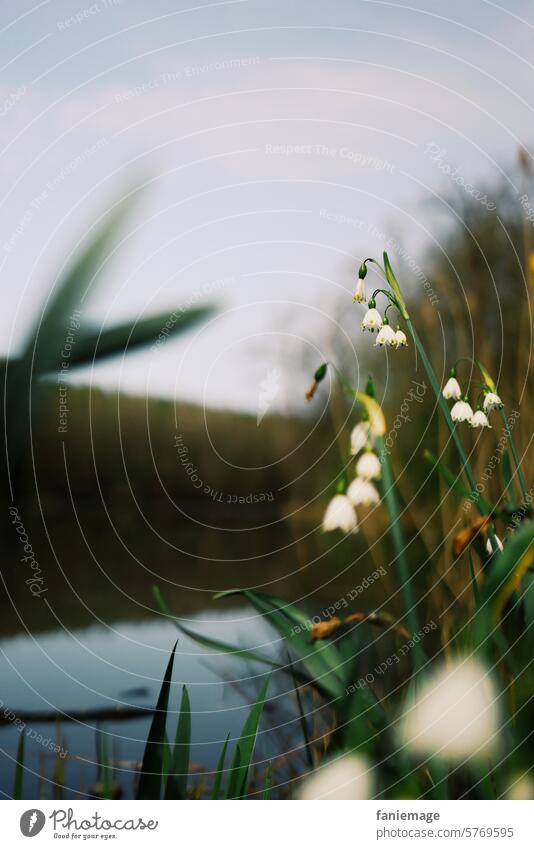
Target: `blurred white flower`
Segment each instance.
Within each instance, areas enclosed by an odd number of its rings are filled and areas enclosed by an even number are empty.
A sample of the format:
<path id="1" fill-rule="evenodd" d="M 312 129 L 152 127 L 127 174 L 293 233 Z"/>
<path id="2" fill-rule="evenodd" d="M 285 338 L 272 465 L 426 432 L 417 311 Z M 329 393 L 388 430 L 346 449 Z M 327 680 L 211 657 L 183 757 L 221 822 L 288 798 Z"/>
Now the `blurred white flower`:
<path id="1" fill-rule="evenodd" d="M 430 677 L 419 690 L 412 705 L 406 710 L 400 724 L 401 740 L 414 752 L 427 755 L 438 754 L 442 757 L 454 761 L 489 751 L 497 743 L 499 724 L 496 694 L 487 670 L 477 661 L 467 658 L 444 668 Z"/>
<path id="2" fill-rule="evenodd" d="M 353 297 L 353 300 L 359 303 L 365 302 L 366 300 L 365 287 L 363 279 L 359 278 L 356 287 L 355 293 Z"/>
<path id="3" fill-rule="evenodd" d="M 299 796 L 300 800 L 360 800 L 369 799 L 371 795 L 371 771 L 368 763 L 365 758 L 359 755 L 352 755 L 346 754 L 320 767 L 308 775 L 304 780 L 300 789 Z"/>
<path id="4" fill-rule="evenodd" d="M 402 347 L 406 347 L 408 344 L 406 335 L 401 329 L 397 329 L 395 336 L 395 345 L 397 348 Z"/>
<path id="5" fill-rule="evenodd" d="M 499 396 L 494 393 L 490 392 L 485 395 L 483 407 L 486 414 L 493 411 L 493 410 L 502 408 L 503 404 Z"/>
<path id="6" fill-rule="evenodd" d="M 490 428 L 491 426 L 488 419 L 486 414 L 481 410 L 477 410 L 472 417 L 469 422 L 473 428 L 483 427 Z"/>
<path id="7" fill-rule="evenodd" d="M 507 799 L 516 801 L 525 800 L 534 800 L 534 780 L 528 772 L 515 777 L 509 786 L 506 795 Z"/>
<path id="8" fill-rule="evenodd" d="M 488 536 L 486 544 L 486 549 L 487 553 L 491 555 L 494 552 L 491 540 Z M 499 550 L 502 552 L 504 549 L 503 543 L 497 535 L 494 535 L 495 540 L 498 551 Z"/>
<path id="9" fill-rule="evenodd" d="M 360 421 L 353 429 L 350 436 L 350 451 L 352 455 L 358 454 L 366 445 L 369 439 L 370 427 L 370 421 Z"/>
<path id="10" fill-rule="evenodd" d="M 458 422 L 470 421 L 473 417 L 474 413 L 469 403 L 463 400 L 458 400 L 451 409 L 451 416 L 453 421 Z"/>
<path id="11" fill-rule="evenodd" d="M 383 324 L 381 329 L 379 331 L 376 339 L 375 346 L 396 346 L 396 335 L 392 327 L 388 324 Z"/>
<path id="12" fill-rule="evenodd" d="M 382 319 L 379 312 L 375 308 L 371 308 L 367 310 L 367 311 L 363 319 L 362 324 L 362 330 L 368 330 L 371 332 L 373 332 L 380 329 L 382 325 Z"/>
<path id="13" fill-rule="evenodd" d="M 380 461 L 376 454 L 370 451 L 367 451 L 359 458 L 356 464 L 356 474 L 357 476 L 366 480 L 379 479 L 381 476 L 381 466 Z"/>
<path id="14" fill-rule="evenodd" d="M 328 505 L 324 515 L 322 525 L 323 531 L 331 531 L 339 529 L 347 533 L 354 533 L 358 531 L 356 513 L 353 504 L 346 495 L 337 494 L 332 499 Z"/>
<path id="15" fill-rule="evenodd" d="M 461 397 L 461 389 L 459 384 L 455 377 L 450 377 L 443 389 L 443 395 L 445 399 L 450 400 L 450 399 L 459 400 Z"/>
<path id="16" fill-rule="evenodd" d="M 370 506 L 378 504 L 380 500 L 379 494 L 376 488 L 372 482 L 361 477 L 357 477 L 350 484 L 347 491 L 347 496 L 355 507 L 361 505 L 366 506 Z"/>

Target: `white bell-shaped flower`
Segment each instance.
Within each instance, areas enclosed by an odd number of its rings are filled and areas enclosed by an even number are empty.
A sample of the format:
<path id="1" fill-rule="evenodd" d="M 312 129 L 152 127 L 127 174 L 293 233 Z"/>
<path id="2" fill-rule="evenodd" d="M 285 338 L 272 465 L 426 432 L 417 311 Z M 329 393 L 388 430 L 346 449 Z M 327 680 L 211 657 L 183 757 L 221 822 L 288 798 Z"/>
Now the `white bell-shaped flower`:
<path id="1" fill-rule="evenodd" d="M 347 491 L 347 496 L 355 507 L 360 505 L 367 506 L 372 506 L 378 504 L 380 500 L 379 494 L 376 488 L 372 482 L 361 477 L 357 477 L 350 484 Z"/>
<path id="2" fill-rule="evenodd" d="M 360 800 L 369 799 L 372 794 L 371 769 L 365 758 L 359 755 L 345 754 L 310 773 L 304 780 L 299 793 L 299 799 L 304 800 Z"/>
<path id="3" fill-rule="evenodd" d="M 503 407 L 503 404 L 499 396 L 495 393 L 490 392 L 485 395 L 483 407 L 485 414 L 489 413 L 496 409 L 499 409 Z"/>
<path id="4" fill-rule="evenodd" d="M 356 476 L 367 480 L 379 479 L 381 476 L 381 464 L 379 459 L 376 454 L 371 451 L 367 451 L 359 458 L 356 464 Z"/>
<path id="5" fill-rule="evenodd" d="M 353 429 L 350 436 L 350 451 L 352 455 L 357 455 L 364 449 L 369 439 L 370 429 L 370 421 L 360 421 Z"/>
<path id="6" fill-rule="evenodd" d="M 474 414 L 471 405 L 467 401 L 460 399 L 453 405 L 451 412 L 451 417 L 454 422 L 459 422 L 470 421 L 473 417 Z"/>
<path id="7" fill-rule="evenodd" d="M 371 332 L 373 332 L 380 329 L 382 325 L 382 319 L 379 312 L 374 308 L 370 308 L 366 313 L 362 322 L 362 330 L 368 330 Z"/>
<path id="8" fill-rule="evenodd" d="M 435 754 L 452 761 L 461 761 L 471 756 L 488 752 L 497 744 L 499 731 L 499 714 L 497 706 L 497 695 L 487 671 L 478 661 L 468 658 L 444 668 L 430 677 L 416 692 L 415 700 L 406 710 L 400 724 L 401 738 L 411 751 L 425 755 Z"/>
<path id="9" fill-rule="evenodd" d="M 366 301 L 365 285 L 363 279 L 359 278 L 357 282 L 356 287 L 355 293 L 353 297 L 353 300 L 359 303 L 362 303 Z"/>
<path id="10" fill-rule="evenodd" d="M 402 347 L 406 347 L 408 344 L 406 334 L 402 330 L 398 328 L 395 334 L 395 347 L 399 348 Z"/>
<path id="11" fill-rule="evenodd" d="M 460 400 L 461 396 L 461 389 L 459 383 L 455 377 L 451 376 L 448 380 L 443 389 L 443 395 L 445 399 L 450 400 Z"/>
<path id="12" fill-rule="evenodd" d="M 494 554 L 494 546 L 492 545 L 492 541 L 489 535 L 486 544 L 486 550 L 489 555 Z M 504 549 L 503 543 L 495 533 L 494 538 L 497 549 L 502 552 Z"/>
<path id="13" fill-rule="evenodd" d="M 382 318 L 376 307 L 376 302 L 372 298 L 368 303 L 368 309 L 362 321 L 362 330 L 367 330 L 371 332 L 379 330 L 382 326 Z"/>
<path id="14" fill-rule="evenodd" d="M 394 347 L 396 346 L 396 335 L 393 329 L 389 324 L 383 323 L 382 327 L 379 331 L 376 339 L 375 346 L 379 346 L 381 347 L 385 346 Z"/>
<path id="15" fill-rule="evenodd" d="M 328 531 L 341 530 L 346 533 L 356 533 L 358 529 L 356 512 L 352 503 L 346 495 L 337 494 L 330 501 L 325 512 L 322 524 L 323 531 L 328 532 Z"/>
<path id="16" fill-rule="evenodd" d="M 490 428 L 491 426 L 488 419 L 486 414 L 482 410 L 478 409 L 474 414 L 470 420 L 470 423 L 473 428 L 477 428 L 482 427 Z"/>

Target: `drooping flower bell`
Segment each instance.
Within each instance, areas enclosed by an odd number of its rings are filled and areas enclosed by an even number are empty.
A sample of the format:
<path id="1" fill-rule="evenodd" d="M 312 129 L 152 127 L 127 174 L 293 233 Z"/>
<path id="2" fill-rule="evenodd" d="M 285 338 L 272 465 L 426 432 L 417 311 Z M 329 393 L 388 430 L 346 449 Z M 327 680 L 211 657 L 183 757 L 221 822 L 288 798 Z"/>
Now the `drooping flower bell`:
<path id="1" fill-rule="evenodd" d="M 371 332 L 374 332 L 382 327 L 382 318 L 376 307 L 376 303 L 374 299 L 370 299 L 368 303 L 368 309 L 362 321 L 362 330 L 367 330 Z"/>
<path id="2" fill-rule="evenodd" d="M 407 347 L 408 344 L 406 335 L 397 325 L 397 329 L 395 335 L 395 347 L 398 348 L 403 347 Z"/>
<path id="3" fill-rule="evenodd" d="M 477 410 L 472 417 L 469 422 L 473 428 L 480 428 L 478 427 L 487 428 L 492 428 L 486 415 L 481 409 L 477 409 Z"/>
<path id="4" fill-rule="evenodd" d="M 454 422 L 469 422 L 473 418 L 474 414 L 471 405 L 464 399 L 460 399 L 453 405 L 451 412 L 451 417 Z"/>
<path id="5" fill-rule="evenodd" d="M 492 392 L 489 392 L 485 395 L 483 407 L 485 413 L 487 414 L 493 411 L 493 410 L 502 408 L 503 404 L 500 398 L 497 394 Z"/>
<path id="6" fill-rule="evenodd" d="M 382 326 L 378 333 L 374 347 L 378 346 L 383 347 L 383 346 L 396 347 L 396 335 L 389 323 L 387 316 L 384 316 Z"/>
<path id="7" fill-rule="evenodd" d="M 459 384 L 456 378 L 456 370 L 451 368 L 451 373 L 449 378 L 442 391 L 443 395 L 446 400 L 460 400 L 461 396 L 461 389 Z"/>
<path id="8" fill-rule="evenodd" d="M 371 451 L 366 451 L 358 460 L 356 466 L 356 475 L 361 478 L 368 481 L 375 479 L 379 479 L 381 476 L 381 466 L 380 461 L 376 454 Z"/>
<path id="9" fill-rule="evenodd" d="M 380 499 L 379 493 L 373 483 L 369 480 L 357 476 L 350 484 L 347 491 L 347 496 L 355 507 L 360 506 L 373 506 L 379 503 Z"/>
<path id="10" fill-rule="evenodd" d="M 486 544 L 486 550 L 489 555 L 491 555 L 496 552 L 494 552 L 494 546 L 492 543 L 492 539 L 488 536 Z M 497 549 L 502 552 L 504 548 L 503 544 L 499 537 L 494 533 L 494 537 L 496 548 Z"/>
<path id="11" fill-rule="evenodd" d="M 362 303 L 366 301 L 366 295 L 364 282 L 362 279 L 358 279 L 354 296 L 353 295 L 353 300 L 359 303 Z"/>
<path id="12" fill-rule="evenodd" d="M 336 494 L 329 503 L 325 512 L 322 524 L 322 528 L 325 532 L 337 530 L 341 530 L 345 533 L 356 533 L 358 528 L 356 512 L 352 503 L 346 494 Z"/>
<path id="13" fill-rule="evenodd" d="M 365 447 L 369 439 L 370 429 L 370 421 L 360 421 L 353 429 L 350 436 L 350 453 L 355 456 L 361 452 Z"/>

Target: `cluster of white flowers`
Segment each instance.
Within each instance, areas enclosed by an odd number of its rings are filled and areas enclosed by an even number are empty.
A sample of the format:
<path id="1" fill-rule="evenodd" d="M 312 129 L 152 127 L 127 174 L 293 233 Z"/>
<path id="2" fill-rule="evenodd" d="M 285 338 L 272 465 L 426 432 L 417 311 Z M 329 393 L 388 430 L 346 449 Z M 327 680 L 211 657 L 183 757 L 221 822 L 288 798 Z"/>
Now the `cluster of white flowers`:
<path id="1" fill-rule="evenodd" d="M 349 485 L 345 493 L 334 496 L 328 505 L 322 523 L 323 531 L 341 530 L 345 533 L 356 533 L 358 529 L 358 522 L 355 508 L 359 506 L 369 507 L 378 504 L 381 499 L 373 481 L 381 478 L 381 466 L 379 458 L 373 450 L 371 442 L 371 426 L 369 421 L 361 421 L 352 430 L 350 440 L 350 450 L 352 455 L 358 458 L 356 464 L 356 476 Z"/>
<path id="2" fill-rule="evenodd" d="M 499 396 L 492 392 L 485 392 L 483 407 L 474 411 L 466 396 L 462 394 L 461 388 L 456 378 L 455 370 L 453 369 L 449 378 L 442 391 L 444 398 L 448 400 L 454 400 L 455 402 L 451 410 L 451 417 L 454 422 L 467 422 L 474 428 L 491 428 L 488 416 L 493 410 L 501 408 L 503 405 Z"/>
<path id="3" fill-rule="evenodd" d="M 377 332 L 377 337 L 375 343 L 375 347 L 389 347 L 398 348 L 407 346 L 407 339 L 405 334 L 398 326 L 395 332 L 390 325 L 387 316 L 382 317 L 376 308 L 376 302 L 371 299 L 368 304 L 368 309 L 362 321 L 362 331 Z"/>
<path id="4" fill-rule="evenodd" d="M 377 309 L 375 300 L 372 297 L 368 302 L 368 308 L 361 325 L 363 331 L 367 330 L 372 333 L 377 332 L 377 337 L 375 343 L 375 347 L 389 347 L 398 348 L 407 346 L 407 337 L 398 325 L 396 331 L 390 326 L 387 314 L 382 317 Z M 367 274 L 367 268 L 365 260 L 359 267 L 358 276 L 358 280 L 353 300 L 359 303 L 365 303 L 366 297 L 364 279 Z"/>

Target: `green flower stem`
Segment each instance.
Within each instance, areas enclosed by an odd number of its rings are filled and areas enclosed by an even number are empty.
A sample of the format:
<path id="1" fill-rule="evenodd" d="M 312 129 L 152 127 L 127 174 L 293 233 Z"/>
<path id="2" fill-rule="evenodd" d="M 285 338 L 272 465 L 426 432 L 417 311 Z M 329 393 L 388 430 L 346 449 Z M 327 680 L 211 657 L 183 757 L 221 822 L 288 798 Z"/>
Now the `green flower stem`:
<path id="1" fill-rule="evenodd" d="M 383 436 L 374 438 L 378 456 L 382 457 L 382 479 L 385 505 L 390 519 L 392 540 L 398 564 L 401 584 L 401 591 L 408 627 L 414 637 L 419 631 L 419 625 L 409 566 L 406 554 L 406 544 L 400 520 L 398 505 L 394 485 L 394 480 L 389 458 L 385 449 Z M 415 642 L 414 647 L 414 672 L 417 673 L 426 663 L 426 655 L 420 642 Z M 361 403 L 356 392 L 340 370 L 335 364 L 330 363 L 333 367 L 340 383 L 347 394 Z M 365 394 L 375 403 L 373 386 L 370 378 Z"/>
<path id="2" fill-rule="evenodd" d="M 472 492 L 476 497 L 475 502 L 480 513 L 484 515 L 484 510 L 481 505 L 475 477 L 460 439 L 458 435 L 456 427 L 451 417 L 449 409 L 431 364 L 427 356 L 423 345 L 410 319 L 406 319 L 406 323 L 417 349 L 433 390 L 435 394 L 444 417 L 459 455 L 462 466 L 468 480 Z"/>
<path id="3" fill-rule="evenodd" d="M 524 505 L 527 506 L 532 499 L 528 491 L 526 481 L 523 472 L 521 463 L 506 413 L 503 406 L 500 411 L 504 425 L 506 434 L 511 451 L 517 471 Z"/>
<path id="4" fill-rule="evenodd" d="M 460 458 L 462 468 L 468 480 L 472 493 L 475 497 L 475 503 L 480 515 L 484 515 L 485 511 L 477 487 L 476 479 L 458 434 L 434 371 L 423 345 L 411 320 L 399 284 L 393 271 L 386 252 L 384 252 L 384 269 L 387 280 L 394 294 L 400 312 L 405 321 L 419 354 L 433 390 L 435 394 L 454 442 Z M 494 528 L 492 524 L 488 529 L 488 534 L 494 554 L 490 556 L 497 556 L 498 550 Z M 476 361 L 486 379 L 487 373 L 478 361 Z"/>
<path id="5" fill-rule="evenodd" d="M 401 590 L 407 623 L 413 637 L 419 633 L 419 625 L 410 569 L 408 563 L 406 552 L 406 542 L 400 520 L 399 509 L 395 489 L 395 485 L 391 465 L 384 444 L 383 437 L 378 437 L 376 441 L 377 452 L 382 461 L 382 486 L 384 501 L 390 520 L 390 527 L 393 544 L 396 555 L 401 583 Z M 427 659 L 423 648 L 420 642 L 415 642 L 414 647 L 414 673 L 419 672 L 424 666 Z"/>

